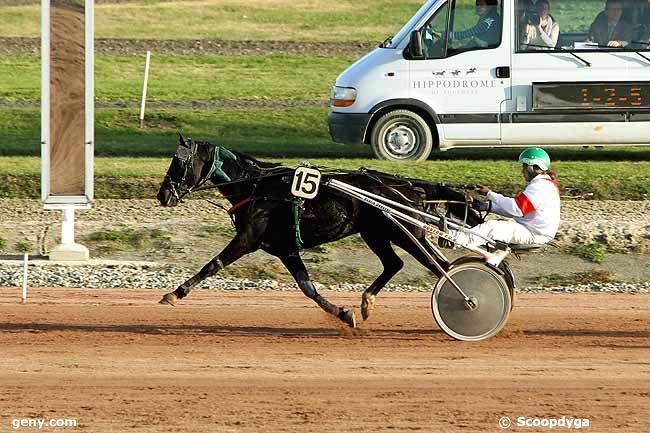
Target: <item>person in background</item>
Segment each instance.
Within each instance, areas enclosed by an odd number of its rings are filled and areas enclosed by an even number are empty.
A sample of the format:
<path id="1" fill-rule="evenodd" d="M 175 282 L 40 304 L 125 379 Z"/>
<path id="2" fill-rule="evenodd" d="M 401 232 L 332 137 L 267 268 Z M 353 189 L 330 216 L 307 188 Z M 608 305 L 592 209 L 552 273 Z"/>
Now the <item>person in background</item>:
<path id="1" fill-rule="evenodd" d="M 623 19 L 633 25 L 646 25 L 650 14 L 650 0 L 624 0 Z"/>
<path id="2" fill-rule="evenodd" d="M 650 0 L 638 1 L 635 17 L 637 25 L 638 32 L 640 36 L 637 42 L 638 48 L 645 49 L 650 49 Z"/>
<path id="3" fill-rule="evenodd" d="M 479 187 L 478 192 L 487 196 L 488 201 L 475 200 L 472 207 L 483 212 L 489 210 L 493 213 L 510 219 L 504 220 L 489 220 L 471 229 L 471 231 L 480 235 L 476 236 L 470 233 L 450 229 L 449 232 L 456 237 L 456 242 L 475 247 L 487 243 L 481 236 L 511 244 L 545 244 L 554 239 L 560 224 L 560 199 L 559 188 L 555 180 L 556 175 L 550 168 L 550 158 L 545 150 L 539 148 L 527 148 L 520 155 L 517 161 L 521 164 L 523 177 L 528 183 L 524 190 L 513 198 L 507 197 L 493 191 L 486 187 Z M 442 242 L 438 241 L 441 246 L 447 246 Z"/>
<path id="4" fill-rule="evenodd" d="M 599 14 L 591 25 L 587 42 L 596 42 L 599 46 L 615 48 L 627 47 L 632 39 L 633 27 L 628 21 L 622 19 L 623 11 L 623 0 L 607 0 L 605 10 Z"/>
<path id="5" fill-rule="evenodd" d="M 551 49 L 555 47 L 558 40 L 560 29 L 559 24 L 554 20 L 550 14 L 550 2 L 547 0 L 538 0 L 535 6 L 537 13 L 532 14 L 528 14 L 521 42 L 524 50 L 529 49 L 538 50 Z"/>

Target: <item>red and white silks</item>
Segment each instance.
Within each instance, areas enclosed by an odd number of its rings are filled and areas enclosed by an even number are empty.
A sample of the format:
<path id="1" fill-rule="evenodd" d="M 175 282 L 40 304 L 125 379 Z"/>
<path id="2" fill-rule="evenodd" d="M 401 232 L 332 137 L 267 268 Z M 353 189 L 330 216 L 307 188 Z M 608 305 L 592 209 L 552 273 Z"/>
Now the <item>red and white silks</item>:
<path id="1" fill-rule="evenodd" d="M 523 192 L 512 198 L 490 191 L 487 196 L 492 203 L 492 213 L 511 218 L 513 220 L 491 220 L 472 228 L 472 231 L 486 237 L 508 243 L 523 244 L 545 244 L 554 238 L 560 225 L 560 197 L 558 185 L 548 175 L 542 174 L 531 180 Z M 462 232 L 452 231 L 453 235 L 457 236 L 457 242 L 476 246 L 485 244 L 484 240 L 477 236 L 473 236 Z"/>

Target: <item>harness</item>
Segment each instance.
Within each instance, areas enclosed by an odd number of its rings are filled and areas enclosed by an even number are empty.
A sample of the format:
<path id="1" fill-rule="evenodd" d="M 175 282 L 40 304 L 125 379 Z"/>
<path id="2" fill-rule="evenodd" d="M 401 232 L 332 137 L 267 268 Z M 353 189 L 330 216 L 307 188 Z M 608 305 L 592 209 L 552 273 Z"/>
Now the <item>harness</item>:
<path id="1" fill-rule="evenodd" d="M 198 143 L 189 139 L 187 144 L 178 146 L 174 156 L 183 166 L 183 173 L 180 181 L 173 181 L 168 173 L 165 177 L 177 201 L 181 202 L 184 197 L 195 191 L 211 189 L 246 182 L 251 182 L 253 191 L 247 196 L 238 201 L 228 209 L 216 203 L 209 200 L 210 203 L 225 210 L 234 222 L 234 216 L 237 211 L 250 203 L 260 200 L 279 201 L 290 202 L 294 235 L 293 240 L 297 249 L 302 249 L 303 243 L 300 227 L 301 211 L 304 207 L 304 200 L 296 197 L 286 198 L 265 196 L 256 196 L 255 192 L 260 181 L 277 176 L 285 176 L 284 181 L 290 182 L 289 176 L 293 169 L 282 166 L 263 168 L 258 166 L 251 161 L 246 161 L 256 168 L 257 173 L 253 175 L 244 168 L 245 175 L 240 179 L 232 180 L 222 168 L 225 159 L 239 160 L 237 155 L 220 146 L 214 146 L 211 157 L 210 168 L 205 175 L 201 174 L 198 181 L 183 191 L 183 187 L 188 176 L 193 170 L 196 157 L 198 153 Z M 383 187 L 389 190 L 406 202 L 415 205 L 427 206 L 434 203 L 455 204 L 463 204 L 465 208 L 463 223 L 466 223 L 469 213 L 469 201 L 467 195 L 465 201 L 453 200 L 429 200 L 423 199 L 416 201 L 409 198 L 396 188 L 401 187 L 412 187 L 416 193 L 423 194 L 418 188 L 423 189 L 420 185 L 427 184 L 440 187 L 461 188 L 467 191 L 476 189 L 477 185 L 452 185 L 405 178 L 395 175 L 391 175 L 363 168 L 356 170 L 332 169 L 325 167 L 318 167 L 326 176 L 342 175 L 346 174 L 357 175 L 362 174 L 374 180 Z M 206 185 L 215 176 L 224 182 Z M 225 196 L 231 200 L 236 196 Z M 412 185 L 415 180 L 419 185 Z M 441 218 L 446 221 L 444 213 Z M 392 185 L 386 181 L 393 181 Z"/>

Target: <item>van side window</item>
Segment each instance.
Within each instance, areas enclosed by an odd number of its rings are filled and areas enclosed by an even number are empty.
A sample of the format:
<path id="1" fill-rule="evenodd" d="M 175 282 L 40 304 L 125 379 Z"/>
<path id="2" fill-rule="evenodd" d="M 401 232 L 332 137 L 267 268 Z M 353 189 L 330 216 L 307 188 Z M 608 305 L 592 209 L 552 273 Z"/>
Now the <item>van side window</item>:
<path id="1" fill-rule="evenodd" d="M 465 51 L 495 48 L 500 45 L 502 29 L 502 17 L 498 0 L 476 0 L 472 2 L 450 0 L 436 12 L 422 29 L 422 36 L 423 50 L 425 59 L 431 59 L 442 58 Z M 451 2 L 451 13 L 449 13 L 449 6 Z"/>
<path id="2" fill-rule="evenodd" d="M 499 0 L 476 0 L 475 2 L 457 1 L 453 1 L 448 37 L 448 54 L 453 54 L 462 51 L 496 48 L 500 45 L 502 33 L 502 16 Z"/>
<path id="3" fill-rule="evenodd" d="M 516 33 L 519 37 L 518 52 L 529 52 L 555 50 L 618 50 L 623 49 L 650 50 L 650 3 L 646 1 L 628 0 L 516 0 L 516 9 L 518 17 L 515 21 Z"/>

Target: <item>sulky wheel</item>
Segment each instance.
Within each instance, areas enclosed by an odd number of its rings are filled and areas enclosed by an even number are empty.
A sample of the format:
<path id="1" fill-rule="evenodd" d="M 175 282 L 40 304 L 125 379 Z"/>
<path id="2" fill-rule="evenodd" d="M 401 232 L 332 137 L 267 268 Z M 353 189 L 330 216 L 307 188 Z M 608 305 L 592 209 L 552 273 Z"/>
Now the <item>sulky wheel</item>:
<path id="1" fill-rule="evenodd" d="M 501 276 L 505 281 L 507 285 L 510 292 L 511 302 L 510 311 L 514 307 L 515 299 L 515 278 L 509 265 L 507 261 L 503 260 L 499 266 L 499 269 L 504 272 Z M 459 257 L 451 262 L 451 268 L 465 263 L 474 263 L 480 266 L 484 266 L 485 260 L 479 256 L 469 255 Z"/>
<path id="2" fill-rule="evenodd" d="M 445 276 L 441 277 L 434 289 L 431 302 L 433 315 L 440 328 L 450 336 L 456 339 L 466 341 L 477 341 L 489 338 L 497 333 L 505 324 L 510 313 L 512 300 L 509 289 L 504 279 L 495 271 L 484 264 L 470 262 L 451 267 L 448 272 L 449 276 L 471 300 L 467 303 L 465 298 Z"/>

